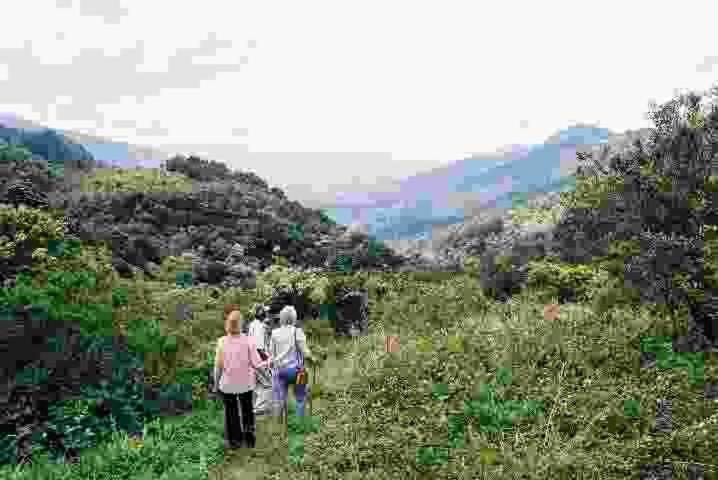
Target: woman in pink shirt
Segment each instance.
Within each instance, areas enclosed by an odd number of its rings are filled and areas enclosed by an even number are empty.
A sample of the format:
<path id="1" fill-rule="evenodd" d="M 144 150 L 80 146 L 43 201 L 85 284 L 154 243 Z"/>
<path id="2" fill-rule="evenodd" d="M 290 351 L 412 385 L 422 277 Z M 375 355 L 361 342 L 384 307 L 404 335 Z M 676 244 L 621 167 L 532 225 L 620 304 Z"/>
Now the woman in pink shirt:
<path id="1" fill-rule="evenodd" d="M 253 393 L 256 382 L 255 369 L 268 366 L 271 360 L 271 356 L 263 361 L 259 355 L 255 340 L 250 336 L 241 334 L 242 318 L 238 305 L 228 305 L 225 309 L 225 330 L 227 334 L 219 339 L 216 350 L 214 374 L 215 386 L 221 393 L 225 408 L 225 436 L 228 446 L 233 449 L 243 447 L 254 448 L 256 442 L 255 431 L 255 421 L 253 405 Z"/>

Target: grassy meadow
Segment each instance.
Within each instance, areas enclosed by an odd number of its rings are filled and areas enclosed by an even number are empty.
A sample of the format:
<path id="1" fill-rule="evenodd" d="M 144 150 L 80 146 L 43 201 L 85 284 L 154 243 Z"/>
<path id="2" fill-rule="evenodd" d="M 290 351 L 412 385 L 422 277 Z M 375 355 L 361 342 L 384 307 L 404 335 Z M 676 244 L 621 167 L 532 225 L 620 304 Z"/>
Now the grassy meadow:
<path id="1" fill-rule="evenodd" d="M 224 453 L 222 403 L 207 396 L 204 378 L 194 378 L 195 411 L 185 417 L 159 420 L 148 425 L 140 444 L 119 433 L 109 442 L 82 453 L 80 464 L 70 465 L 38 462 L 32 467 L 4 467 L 2 479 L 283 479 L 398 479 L 472 478 L 573 479 L 585 478 L 618 479 L 639 478 L 642 464 L 672 463 L 675 478 L 688 478 L 689 464 L 702 465 L 707 478 L 718 478 L 715 456 L 718 421 L 715 405 L 704 398 L 704 386 L 689 363 L 669 361 L 652 368 L 640 368 L 641 343 L 652 337 L 686 334 L 686 315 L 671 319 L 657 317 L 640 308 L 615 308 L 598 315 L 590 304 L 561 304 L 557 316 L 544 315 L 545 300 L 529 290 L 505 305 L 484 298 L 477 280 L 470 273 L 439 276 L 383 275 L 389 291 L 371 297 L 370 336 L 357 339 L 335 339 L 326 320 L 310 321 L 306 328 L 311 346 L 327 353 L 327 359 L 317 369 L 311 420 L 302 425 L 291 419 L 288 433 L 269 417 L 257 419 L 257 449 Z M 133 281 L 114 278 L 113 282 L 127 289 L 129 301 L 113 313 L 119 331 L 130 318 L 159 318 L 163 331 L 177 335 L 180 348 L 172 368 L 164 368 L 162 362 L 147 369 L 158 377 L 171 378 L 178 369 L 201 365 L 211 353 L 215 340 L 223 334 L 222 304 L 239 301 L 248 315 L 258 293 L 238 290 L 176 289 L 170 280 L 183 266 L 165 261 L 162 279 Z M 653 433 L 657 399 L 672 399 L 672 432 Z M 704 383 L 718 377 L 718 362 L 713 354 L 702 357 Z M 194 320 L 181 324 L 173 318 L 177 302 L 193 306 Z M 397 352 L 385 352 L 386 335 L 397 335 L 400 345 Z"/>

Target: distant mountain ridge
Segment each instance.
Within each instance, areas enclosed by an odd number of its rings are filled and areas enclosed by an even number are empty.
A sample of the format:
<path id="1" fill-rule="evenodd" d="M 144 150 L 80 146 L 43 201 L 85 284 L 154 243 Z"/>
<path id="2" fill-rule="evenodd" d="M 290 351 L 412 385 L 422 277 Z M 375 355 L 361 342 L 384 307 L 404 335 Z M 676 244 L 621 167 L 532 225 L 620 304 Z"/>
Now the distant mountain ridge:
<path id="1" fill-rule="evenodd" d="M 387 192 L 341 195 L 330 205 L 326 205 L 338 223 L 360 223 L 365 225 L 368 233 L 381 240 L 386 240 L 428 237 L 435 227 L 458 223 L 488 208 L 509 209 L 516 194 L 547 193 L 564 189 L 570 184 L 577 165 L 576 152 L 579 148 L 601 146 L 617 135 L 606 129 L 588 125 L 577 125 L 558 132 L 539 145 L 515 145 L 507 152 L 477 156 L 453 162 L 446 166 L 412 176 L 396 183 L 396 187 Z"/>
<path id="2" fill-rule="evenodd" d="M 564 190 L 570 187 L 577 164 L 576 150 L 583 147 L 593 148 L 623 138 L 623 134 L 616 134 L 604 128 L 580 124 L 559 131 L 538 145 L 515 145 L 504 151 L 491 154 L 476 155 L 375 188 L 371 191 L 359 189 L 337 194 L 332 202 L 312 205 L 326 210 L 333 220 L 342 225 L 353 225 L 380 240 L 429 238 L 435 229 L 462 222 L 488 209 L 505 209 L 510 207 L 516 198 Z M 156 168 L 172 155 L 152 147 L 132 145 L 74 131 L 54 130 L 81 145 L 100 165 L 114 166 Z M 29 130 L 48 130 L 45 126 L 11 115 L 0 115 L 0 124 Z"/>
<path id="3" fill-rule="evenodd" d="M 26 119 L 11 113 L 0 114 L 0 125 L 11 128 L 21 129 L 25 131 L 37 133 L 47 130 L 52 130 L 81 145 L 100 165 L 115 166 L 130 168 L 137 166 L 148 168 L 157 168 L 163 160 L 169 158 L 170 154 L 150 146 L 134 145 L 124 142 L 120 142 L 101 137 L 70 130 L 54 129 Z"/>

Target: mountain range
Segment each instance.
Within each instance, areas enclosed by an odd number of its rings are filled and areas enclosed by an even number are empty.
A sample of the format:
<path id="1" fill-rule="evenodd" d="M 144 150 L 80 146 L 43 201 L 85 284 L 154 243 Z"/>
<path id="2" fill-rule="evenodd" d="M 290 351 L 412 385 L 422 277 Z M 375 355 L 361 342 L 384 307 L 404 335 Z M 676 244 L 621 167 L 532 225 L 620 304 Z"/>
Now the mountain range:
<path id="1" fill-rule="evenodd" d="M 476 155 L 427 171 L 371 187 L 362 187 L 346 192 L 337 192 L 334 200 L 313 206 L 324 209 L 333 220 L 340 224 L 356 226 L 369 235 L 384 241 L 429 238 L 436 229 L 459 223 L 490 209 L 504 210 L 535 195 L 565 190 L 572 187 L 577 164 L 576 151 L 586 147 L 591 148 L 620 141 L 626 136 L 591 125 L 579 124 L 559 131 L 538 145 L 516 145 L 497 153 Z M 170 154 L 152 147 L 132 145 L 74 131 L 56 130 L 61 134 L 83 146 L 100 164 L 133 167 L 157 168 Z M 13 115 L 5 115 L 0 118 L 0 123 L 29 131 L 47 128 Z"/>
<path id="2" fill-rule="evenodd" d="M 392 240 L 429 237 L 436 227 L 459 223 L 487 209 L 508 209 L 517 201 L 537 194 L 561 191 L 572 186 L 577 165 L 576 151 L 606 144 L 622 136 L 605 129 L 589 125 L 576 125 L 560 131 L 539 145 L 515 145 L 503 152 L 475 156 L 453 162 L 447 165 L 403 179 L 383 191 L 355 192 L 337 195 L 336 201 L 322 206 L 330 211 L 336 222 L 345 224 L 358 223 L 364 226 L 368 233 L 380 240 Z"/>
<path id="3" fill-rule="evenodd" d="M 171 155 L 152 146 L 134 145 L 124 142 L 120 142 L 102 137 L 75 131 L 52 128 L 23 118 L 13 114 L 0 114 L 0 123 L 6 127 L 21 129 L 28 132 L 40 132 L 50 128 L 58 133 L 84 147 L 100 165 L 112 165 L 130 168 L 137 166 L 148 168 L 157 168 L 164 159 Z"/>

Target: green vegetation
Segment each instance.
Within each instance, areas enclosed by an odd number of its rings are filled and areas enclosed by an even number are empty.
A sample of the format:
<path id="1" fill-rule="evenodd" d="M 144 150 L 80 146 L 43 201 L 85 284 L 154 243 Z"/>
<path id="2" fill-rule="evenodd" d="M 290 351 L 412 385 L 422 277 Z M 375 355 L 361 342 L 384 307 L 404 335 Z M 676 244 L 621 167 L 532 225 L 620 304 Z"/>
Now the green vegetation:
<path id="1" fill-rule="evenodd" d="M 295 241 L 300 241 L 304 239 L 304 230 L 302 225 L 290 224 L 288 231 L 288 239 Z"/>
<path id="2" fill-rule="evenodd" d="M 321 222 L 328 225 L 335 225 L 336 223 L 325 211 L 321 210 L 319 213 L 320 219 Z"/>
<path id="3" fill-rule="evenodd" d="M 19 162 L 31 160 L 32 154 L 27 148 L 20 146 L 7 143 L 3 141 L 0 141 L 0 162 Z"/>
<path id="4" fill-rule="evenodd" d="M 258 277 L 255 290 L 199 288 L 192 284 L 186 259 L 166 258 L 157 277 L 120 278 L 112 269 L 106 245 L 61 243 L 61 221 L 50 213 L 14 209 L 3 213 L 2 222 L 18 224 L 23 235 L 15 241 L 34 241 L 32 277 L 21 277 L 14 288 L 0 290 L 3 320 L 9 319 L 8 305 L 32 304 L 38 317 L 76 319 L 82 327 L 86 350 L 102 350 L 114 333 L 127 335 L 133 355 L 115 359 L 119 371 L 108 385 L 88 386 L 80 399 L 56 407 L 49 422 L 50 431 L 64 432 L 70 444 L 83 449 L 79 464 L 56 464 L 47 438 L 37 438 L 39 460 L 31 466 L 0 466 L 1 479 L 205 479 L 240 478 L 351 479 L 522 478 L 526 479 L 637 478 L 641 466 L 667 461 L 677 468 L 696 463 L 715 476 L 715 439 L 718 435 L 718 414 L 704 395 L 705 384 L 718 376 L 716 356 L 673 352 L 671 339 L 688 331 L 688 312 L 677 300 L 665 311 L 642 300 L 637 288 L 630 287 L 625 266 L 647 254 L 638 237 L 612 242 L 606 252 L 585 264 L 571 264 L 547 257 L 529 263 L 528 286 L 505 303 L 490 300 L 477 277 L 479 259 L 468 259 L 466 273 L 351 273 L 351 259 L 339 258 L 337 272 L 322 275 L 294 272 L 280 261 Z M 305 290 L 312 301 L 323 304 L 322 318 L 307 322 L 307 336 L 312 349 L 326 352 L 326 360 L 312 386 L 313 418 L 291 419 L 288 433 L 266 418 L 258 418 L 256 450 L 223 453 L 223 410 L 206 390 L 216 339 L 223 334 L 222 306 L 238 302 L 247 314 L 257 302 L 266 301 L 276 286 L 293 284 Z M 335 338 L 331 331 L 332 299 L 339 288 L 366 287 L 370 295 L 370 335 L 359 338 Z M 563 195 L 563 208 L 605 208 L 614 192 L 625 193 L 629 185 L 622 176 L 577 178 L 575 191 Z M 194 412 L 182 417 L 157 419 L 157 405 L 143 401 L 128 373 L 138 364 L 144 367 L 146 377 L 162 385 L 166 398 L 192 399 Z M 692 272 L 670 271 L 674 283 L 696 298 L 704 287 L 718 286 L 718 240 L 713 223 L 705 221 L 705 283 L 696 287 Z M 679 185 L 654 163 L 645 162 L 636 169 L 625 165 L 626 178 L 650 180 L 658 193 L 674 191 Z M 675 428 L 665 435 L 654 432 L 658 399 L 672 399 Z M 691 199 L 692 208 L 709 209 L 717 183 L 712 176 Z M 568 292 L 576 298 L 561 305 L 561 316 L 546 319 L 543 306 Z M 113 415 L 108 422 L 91 414 L 94 403 L 102 399 L 113 399 Z M 28 368 L 17 373 L 19 382 L 44 382 L 49 372 Z M 177 322 L 174 315 L 179 304 L 193 308 L 193 320 Z M 385 353 L 386 335 L 401 337 L 399 352 Z M 642 353 L 654 354 L 657 368 L 638 368 Z M 710 119 L 690 114 L 690 128 L 707 128 Z M 122 431 L 144 427 L 142 441 L 130 440 Z M 500 269 L 511 270 L 516 259 L 508 256 L 495 259 Z M 14 439 L 0 439 L 0 454 L 7 459 Z M 10 255 L 18 246 L 6 239 L 3 250 Z M 63 348 L 57 339 L 47 338 L 48 348 Z"/>
<path id="5" fill-rule="evenodd" d="M 162 279 L 121 279 L 102 267 L 109 260 L 106 249 L 84 245 L 78 256 L 57 257 L 56 265 L 44 267 L 69 273 L 60 275 L 43 274 L 11 291 L 15 303 L 23 295 L 32 300 L 59 298 L 61 291 L 67 306 L 94 297 L 93 321 L 84 309 L 89 331 L 112 327 L 130 335 L 136 348 L 144 352 L 146 375 L 190 387 L 196 410 L 186 417 L 145 421 L 145 434 L 140 447 L 110 425 L 104 431 L 90 420 L 85 403 L 65 405 L 52 422 L 56 429 L 98 429 L 94 437 L 74 436 L 77 446 L 92 444 L 77 466 L 38 462 L 34 475 L 49 478 L 230 478 L 239 474 L 281 479 L 292 473 L 300 478 L 350 478 L 354 475 L 371 478 L 446 478 L 459 473 L 473 477 L 486 473 L 500 479 L 519 472 L 528 478 L 574 478 L 581 473 L 599 472 L 604 479 L 633 477 L 639 465 L 663 458 L 711 465 L 711 437 L 717 433 L 710 408 L 684 369 L 635 370 L 641 348 L 654 348 L 643 338 L 671 335 L 685 329 L 684 322 L 676 326 L 641 309 L 612 308 L 606 315 L 596 315 L 589 304 L 564 305 L 561 321 L 547 322 L 542 317 L 540 292 L 529 289 L 508 306 L 485 299 L 475 278 L 467 274 L 415 281 L 412 274 L 340 274 L 324 276 L 295 273 L 276 265 L 259 278 L 257 291 L 228 290 L 213 299 L 210 289 L 172 288 L 176 277 L 187 268 L 178 258 L 165 261 Z M 271 286 L 293 281 L 310 289 L 315 300 L 324 300 L 337 285 L 362 285 L 371 289 L 371 336 L 355 340 L 335 339 L 326 320 L 313 321 L 307 328 L 310 343 L 327 348 L 328 360 L 319 377 L 310 436 L 294 422 L 286 441 L 271 421 L 258 419 L 258 446 L 254 453 L 225 457 L 222 452 L 222 407 L 207 397 L 205 381 L 212 359 L 213 342 L 222 334 L 221 310 L 223 303 L 238 302 L 246 308 L 263 299 Z M 682 427 L 667 438 L 649 436 L 655 412 L 649 407 L 636 410 L 635 405 L 654 405 L 657 398 L 673 397 Z M 192 323 L 179 325 L 172 320 L 177 303 L 190 304 L 196 313 Z M 384 354 L 384 335 L 389 331 L 403 338 L 399 355 Z M 690 359 L 693 371 L 715 378 L 718 368 L 714 359 L 705 358 L 702 366 Z M 568 273 L 558 273 L 559 283 L 579 283 L 589 272 L 564 266 Z M 7 466 L 2 478 L 33 478 L 29 467 L 13 475 Z M 41 381 L 43 372 L 23 372 L 23 379 Z M 661 365 L 689 365 L 675 356 Z M 523 440 L 516 442 L 501 441 L 506 432 Z M 485 382 L 493 371 L 498 380 L 493 384 Z M 138 412 L 138 404 L 124 402 Z M 183 389 L 167 390 L 181 396 Z"/>
<path id="6" fill-rule="evenodd" d="M 528 287 L 534 289 L 546 302 L 559 297 L 561 291 L 570 292 L 583 301 L 590 301 L 595 293 L 608 281 L 608 273 L 599 267 L 579 264 L 574 265 L 561 262 L 554 259 L 541 259 L 529 262 Z"/>
<path id="7" fill-rule="evenodd" d="M 0 224 L 13 225 L 15 229 L 15 239 L 0 238 L 0 256 L 7 257 L 15 255 L 18 243 L 29 242 L 34 246 L 33 257 L 39 261 L 47 261 L 52 262 L 54 258 L 48 258 L 47 246 L 50 241 L 53 246 L 57 245 L 56 241 L 62 240 L 64 233 L 64 223 L 60 215 L 36 209 L 22 207 L 11 209 L 0 209 Z"/>
<path id="8" fill-rule="evenodd" d="M 432 446 L 419 448 L 416 456 L 418 464 L 427 465 L 434 465 L 446 463 L 449 459 L 450 449 L 456 449 L 465 448 L 465 437 L 467 426 L 472 420 L 481 432 L 493 432 L 510 431 L 518 417 L 530 417 L 538 415 L 542 410 L 542 406 L 534 401 L 519 402 L 515 401 L 502 401 L 496 397 L 496 388 L 493 382 L 479 387 L 479 395 L 477 399 L 465 402 L 464 411 L 460 414 L 448 416 L 448 448 L 439 448 Z M 434 399 L 441 401 L 449 400 L 449 389 L 447 384 L 435 384 L 432 388 L 432 395 Z M 505 385 L 509 384 L 511 380 L 511 373 L 509 369 L 499 369 L 496 375 L 498 384 Z"/>
<path id="9" fill-rule="evenodd" d="M 80 187 L 83 192 L 179 192 L 188 193 L 192 191 L 193 182 L 183 174 L 173 173 L 164 176 L 157 169 L 128 169 L 100 168 L 94 170 L 92 174 L 83 178 Z"/>
<path id="10" fill-rule="evenodd" d="M 623 180 L 620 176 L 610 175 L 612 176 L 598 177 L 591 176 L 587 177 L 583 177 L 575 182 L 575 189 L 560 193 L 561 201 L 561 205 L 566 208 L 580 208 L 597 209 L 603 207 L 607 199 L 608 194 L 615 193 L 620 193 L 623 187 Z"/>
<path id="11" fill-rule="evenodd" d="M 641 339 L 641 343 L 642 351 L 655 353 L 657 362 L 656 366 L 662 369 L 682 367 L 687 367 L 689 381 L 693 384 L 704 385 L 704 352 L 685 352 L 677 353 L 673 351 L 671 337 L 648 337 Z"/>
<path id="12" fill-rule="evenodd" d="M 563 212 L 563 206 L 556 206 L 551 208 L 543 208 L 515 207 L 509 212 L 512 222 L 519 224 L 556 224 L 560 219 Z"/>
<path id="13" fill-rule="evenodd" d="M 521 208 L 525 208 L 527 204 L 528 200 L 528 192 L 511 192 L 509 196 L 512 203 L 512 208 L 516 209 Z"/>

